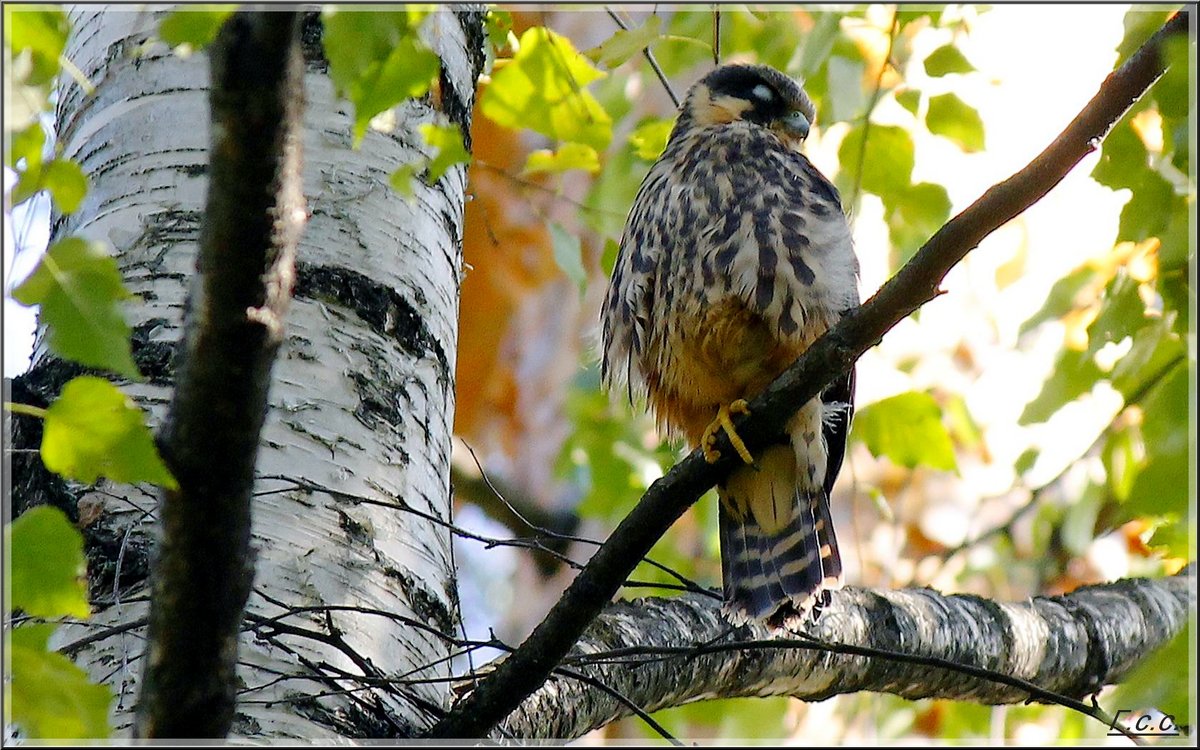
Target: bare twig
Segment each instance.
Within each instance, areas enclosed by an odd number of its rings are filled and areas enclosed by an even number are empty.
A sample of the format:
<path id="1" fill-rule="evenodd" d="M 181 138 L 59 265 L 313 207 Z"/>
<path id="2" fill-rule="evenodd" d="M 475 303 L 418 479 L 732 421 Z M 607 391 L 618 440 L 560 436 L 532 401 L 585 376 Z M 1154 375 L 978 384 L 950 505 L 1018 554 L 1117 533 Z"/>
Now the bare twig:
<path id="1" fill-rule="evenodd" d="M 889 27 L 888 47 L 881 63 L 874 85 L 871 99 L 863 116 L 863 130 L 854 177 L 853 188 L 848 206 L 849 210 L 857 210 L 857 206 L 860 196 L 867 146 L 872 123 L 871 116 L 882 96 L 882 84 L 883 78 L 891 62 L 895 41 L 899 31 L 899 6 L 893 6 L 891 20 Z"/>
<path id="2" fill-rule="evenodd" d="M 721 62 L 721 9 L 719 4 L 714 4 L 712 12 L 713 14 L 713 60 L 715 66 L 719 66 Z"/>
<path id="3" fill-rule="evenodd" d="M 649 47 L 645 47 L 642 51 L 643 55 L 660 81 L 677 109 L 680 105 L 680 100 L 674 90 L 668 78 L 660 66 Z M 616 24 L 623 30 L 628 30 L 628 24 L 622 20 L 618 14 L 609 6 L 605 6 L 606 11 Z"/>

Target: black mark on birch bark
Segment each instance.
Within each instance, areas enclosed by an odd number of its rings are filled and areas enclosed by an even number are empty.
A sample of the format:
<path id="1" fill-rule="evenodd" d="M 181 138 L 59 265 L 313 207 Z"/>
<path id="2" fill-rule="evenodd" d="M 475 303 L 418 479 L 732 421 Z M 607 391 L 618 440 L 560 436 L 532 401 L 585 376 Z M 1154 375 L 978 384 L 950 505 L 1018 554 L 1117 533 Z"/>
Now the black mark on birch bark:
<path id="1" fill-rule="evenodd" d="M 356 271 L 332 266 L 321 266 L 298 262 L 296 284 L 294 294 L 295 298 L 331 301 L 351 310 L 377 333 L 394 340 L 407 352 L 417 358 L 430 358 L 436 363 L 439 382 L 448 385 L 451 375 L 447 356 L 441 345 L 431 333 L 415 307 L 397 292 Z"/>

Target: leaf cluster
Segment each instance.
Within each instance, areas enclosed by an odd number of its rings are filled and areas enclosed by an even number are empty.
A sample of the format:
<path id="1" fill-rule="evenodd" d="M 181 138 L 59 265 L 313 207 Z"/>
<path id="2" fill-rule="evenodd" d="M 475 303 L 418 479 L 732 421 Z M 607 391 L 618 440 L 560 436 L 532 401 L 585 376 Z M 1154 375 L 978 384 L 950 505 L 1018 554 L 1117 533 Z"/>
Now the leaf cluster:
<path id="1" fill-rule="evenodd" d="M 108 733 L 108 712 L 113 694 L 107 686 L 91 683 L 84 672 L 49 646 L 56 625 L 31 623 L 30 618 L 88 617 L 82 537 L 59 510 L 38 505 L 5 527 L 5 547 L 13 550 L 10 624 L 19 611 L 23 623 L 5 628 L 6 651 L 12 654 L 12 681 L 5 684 L 5 709 L 25 737 L 64 739 L 105 737 Z M 38 195 L 48 193 L 58 214 L 78 211 L 86 201 L 89 185 L 80 165 L 47 138 L 45 121 L 60 73 L 67 70 L 86 91 L 92 87 L 65 55 L 71 23 L 59 7 L 5 7 L 5 55 L 13 70 L 13 101 L 20 103 L 5 116 L 5 164 L 17 175 L 5 208 L 30 211 Z M 141 378 L 132 354 L 130 330 L 120 305 L 133 297 L 125 286 L 116 263 L 101 243 L 64 235 L 45 251 L 29 276 L 8 293 L 22 305 L 38 307 L 50 354 L 132 382 Z M 147 482 L 172 489 L 178 485 L 158 454 L 144 413 L 109 379 L 86 374 L 70 380 L 46 410 L 19 403 L 4 406 L 18 418 L 44 419 L 40 456 L 47 469 L 65 478 L 89 484 L 103 478 L 121 482 Z M 168 17 L 163 37 L 198 44 L 215 33 L 220 21 L 211 19 L 198 31 L 194 22 L 208 16 L 199 13 L 182 20 L 178 14 Z"/>

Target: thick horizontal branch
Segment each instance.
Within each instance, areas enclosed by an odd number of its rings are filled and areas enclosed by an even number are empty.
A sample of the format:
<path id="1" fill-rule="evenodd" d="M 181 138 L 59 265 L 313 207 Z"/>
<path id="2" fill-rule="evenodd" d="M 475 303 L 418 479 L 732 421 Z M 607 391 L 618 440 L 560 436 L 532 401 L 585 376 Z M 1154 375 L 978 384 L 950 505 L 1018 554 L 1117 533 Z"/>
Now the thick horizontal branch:
<path id="1" fill-rule="evenodd" d="M 1136 662 L 1180 632 L 1195 604 L 1195 564 L 1167 579 L 1133 579 L 1082 588 L 1070 594 L 1016 603 L 999 603 L 968 595 L 945 596 L 929 589 L 878 591 L 854 588 L 836 592 L 812 637 L 820 639 L 820 646 L 784 633 L 773 635 L 761 626 L 735 628 L 725 619 L 718 604 L 699 596 L 617 602 L 594 621 L 563 663 L 609 688 L 603 691 L 587 683 L 554 675 L 503 722 L 497 735 L 524 738 L 574 738 L 633 713 L 616 693 L 649 713 L 703 699 L 787 695 L 811 701 L 858 691 L 889 692 L 909 699 L 938 698 L 996 704 L 1051 700 L 1026 688 L 932 665 L 939 660 L 996 673 L 1066 698 L 1079 699 L 1121 679 Z M 864 650 L 902 653 L 913 658 L 903 661 L 862 654 Z"/>
<path id="2" fill-rule="evenodd" d="M 750 414 L 737 422 L 737 430 L 752 451 L 763 448 L 776 435 L 799 406 L 814 398 L 828 383 L 846 371 L 890 329 L 936 295 L 944 276 L 982 239 L 1043 197 L 1082 159 L 1097 148 L 1110 128 L 1165 70 L 1160 50 L 1165 37 L 1187 32 L 1187 14 L 1176 14 L 1142 48 L 1104 81 L 1096 95 L 1056 139 L 1026 167 L 994 187 L 938 231 L 903 268 L 870 299 L 827 332 L 761 395 L 750 404 Z M 487 733 L 537 688 L 615 593 L 636 564 L 679 516 L 736 465 L 738 457 L 722 434 L 718 443 L 723 459 L 709 465 L 696 450 L 653 484 L 522 646 L 430 731 L 433 737 L 481 737 Z"/>

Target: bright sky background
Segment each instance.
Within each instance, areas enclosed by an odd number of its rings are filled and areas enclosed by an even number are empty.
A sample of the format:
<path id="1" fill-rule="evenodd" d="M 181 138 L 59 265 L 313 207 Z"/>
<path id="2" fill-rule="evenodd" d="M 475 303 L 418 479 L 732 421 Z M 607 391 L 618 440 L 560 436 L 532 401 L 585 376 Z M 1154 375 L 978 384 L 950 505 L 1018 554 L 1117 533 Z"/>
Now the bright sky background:
<path id="1" fill-rule="evenodd" d="M 18 304 L 8 296 L 13 286 L 23 280 L 33 268 L 47 242 L 49 230 L 48 199 L 43 194 L 20 207 L 10 215 L 6 213 L 3 225 L 3 274 L 5 294 L 3 308 L 3 375 L 9 377 L 18 375 L 27 369 L 33 341 L 32 334 L 35 323 L 35 311 Z M 14 174 L 5 166 L 4 171 L 4 189 L 6 194 L 15 182 Z M 14 252 L 18 248 L 22 249 L 20 253 Z"/>

